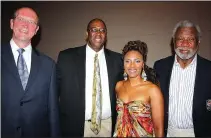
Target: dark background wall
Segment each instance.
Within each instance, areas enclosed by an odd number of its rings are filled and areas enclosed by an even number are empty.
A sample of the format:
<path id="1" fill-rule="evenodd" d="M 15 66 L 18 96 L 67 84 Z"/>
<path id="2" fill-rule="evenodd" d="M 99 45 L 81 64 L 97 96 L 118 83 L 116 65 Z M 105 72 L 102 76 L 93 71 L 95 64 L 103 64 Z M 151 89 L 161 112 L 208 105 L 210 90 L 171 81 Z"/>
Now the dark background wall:
<path id="1" fill-rule="evenodd" d="M 131 40 L 140 40 L 145 41 L 148 45 L 149 50 L 147 63 L 149 66 L 153 66 L 155 60 L 171 55 L 170 42 L 173 28 L 178 21 L 186 19 L 190 20 L 200 25 L 202 32 L 202 39 L 200 47 L 199 54 L 208 59 L 211 60 L 211 19 L 210 12 L 211 2 L 207 1 L 203 2 L 143 2 L 92 2 L 81 1 L 77 2 L 66 1 L 62 2 L 40 2 L 12 2 L 1 2 L 1 43 L 8 42 L 11 38 L 11 32 L 9 24 L 9 20 L 16 8 L 23 6 L 29 6 L 35 9 L 38 13 L 41 23 L 41 28 L 36 36 L 33 40 L 33 45 L 36 45 L 38 49 L 54 59 L 57 60 L 58 53 L 62 50 L 71 47 L 80 46 L 85 44 L 85 32 L 88 22 L 92 19 L 97 17 L 102 19 L 106 22 L 108 30 L 108 48 L 120 53 L 124 45 Z"/>

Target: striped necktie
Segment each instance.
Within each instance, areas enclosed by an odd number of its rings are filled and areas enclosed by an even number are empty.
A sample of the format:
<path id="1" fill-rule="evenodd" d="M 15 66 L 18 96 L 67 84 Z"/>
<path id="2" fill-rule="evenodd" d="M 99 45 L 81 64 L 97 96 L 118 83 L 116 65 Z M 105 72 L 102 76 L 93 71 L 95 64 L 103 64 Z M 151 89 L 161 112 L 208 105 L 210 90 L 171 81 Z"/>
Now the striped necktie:
<path id="1" fill-rule="evenodd" d="M 96 54 L 94 60 L 94 70 L 93 85 L 92 102 L 92 108 L 91 125 L 91 129 L 96 135 L 100 132 L 101 124 L 102 107 L 102 94 L 101 85 L 100 70 L 98 56 L 98 54 Z"/>

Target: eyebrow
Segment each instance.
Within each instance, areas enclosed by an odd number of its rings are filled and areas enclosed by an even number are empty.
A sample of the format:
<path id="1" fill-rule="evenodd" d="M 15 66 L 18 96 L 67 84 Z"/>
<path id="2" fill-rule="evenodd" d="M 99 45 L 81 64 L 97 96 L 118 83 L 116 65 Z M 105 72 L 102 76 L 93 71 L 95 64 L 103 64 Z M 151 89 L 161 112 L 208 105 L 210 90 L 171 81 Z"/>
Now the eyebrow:
<path id="1" fill-rule="evenodd" d="M 106 29 L 103 27 L 98 27 L 94 26 L 89 28 L 95 28 Z"/>
<path id="2" fill-rule="evenodd" d="M 133 60 L 144 60 L 141 58 L 134 58 L 136 59 L 132 59 Z M 130 59 L 132 58 L 125 58 L 125 60 L 132 60 Z"/>

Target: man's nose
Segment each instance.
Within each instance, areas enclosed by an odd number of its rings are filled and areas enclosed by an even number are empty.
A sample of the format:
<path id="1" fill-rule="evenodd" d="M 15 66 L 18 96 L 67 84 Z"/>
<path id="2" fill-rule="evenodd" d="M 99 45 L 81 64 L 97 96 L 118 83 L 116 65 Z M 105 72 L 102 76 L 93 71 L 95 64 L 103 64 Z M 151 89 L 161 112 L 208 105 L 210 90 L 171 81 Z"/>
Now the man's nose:
<path id="1" fill-rule="evenodd" d="M 25 22 L 22 26 L 25 28 L 28 28 L 28 24 L 26 23 Z"/>
<path id="2" fill-rule="evenodd" d="M 190 43 L 188 39 L 184 39 L 182 42 L 182 46 L 187 47 L 191 46 L 190 45 Z"/>

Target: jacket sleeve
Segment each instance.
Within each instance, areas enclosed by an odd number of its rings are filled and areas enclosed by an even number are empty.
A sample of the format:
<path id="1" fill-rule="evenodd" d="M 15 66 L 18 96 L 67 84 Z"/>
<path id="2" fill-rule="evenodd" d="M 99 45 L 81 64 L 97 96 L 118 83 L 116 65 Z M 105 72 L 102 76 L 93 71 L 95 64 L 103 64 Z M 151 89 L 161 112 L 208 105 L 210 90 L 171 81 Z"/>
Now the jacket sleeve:
<path id="1" fill-rule="evenodd" d="M 56 137 L 60 136 L 60 128 L 59 113 L 58 98 L 59 100 L 58 94 L 56 80 L 56 67 L 54 62 L 53 66 L 53 70 L 52 70 L 50 86 L 49 91 L 49 97 L 48 101 L 49 99 L 48 106 L 49 117 L 50 129 L 50 133 L 51 137 Z"/>

